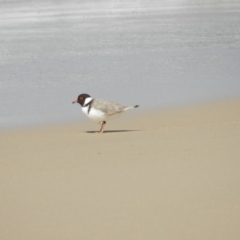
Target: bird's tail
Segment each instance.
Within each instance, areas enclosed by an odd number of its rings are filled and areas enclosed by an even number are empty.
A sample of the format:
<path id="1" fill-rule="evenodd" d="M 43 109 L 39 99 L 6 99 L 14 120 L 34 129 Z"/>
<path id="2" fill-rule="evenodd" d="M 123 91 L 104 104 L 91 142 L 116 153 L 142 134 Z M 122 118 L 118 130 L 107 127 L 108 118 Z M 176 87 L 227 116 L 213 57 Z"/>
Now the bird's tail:
<path id="1" fill-rule="evenodd" d="M 124 110 L 124 111 L 128 110 L 139 107 L 139 105 L 135 105 L 133 106 L 127 106 Z"/>

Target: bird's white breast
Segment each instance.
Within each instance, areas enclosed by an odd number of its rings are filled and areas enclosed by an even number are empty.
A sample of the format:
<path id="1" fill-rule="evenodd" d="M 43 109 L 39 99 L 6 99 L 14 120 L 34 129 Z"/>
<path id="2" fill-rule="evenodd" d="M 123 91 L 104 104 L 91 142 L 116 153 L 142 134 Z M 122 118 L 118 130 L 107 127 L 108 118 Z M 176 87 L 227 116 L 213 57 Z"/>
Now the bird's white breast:
<path id="1" fill-rule="evenodd" d="M 101 122 L 105 120 L 106 120 L 104 112 L 103 112 L 100 110 L 95 109 L 94 107 L 91 107 L 90 111 L 88 114 L 88 109 L 89 109 L 87 105 L 86 107 L 82 107 L 82 110 L 84 114 L 88 116 L 91 120 L 97 122 Z"/>

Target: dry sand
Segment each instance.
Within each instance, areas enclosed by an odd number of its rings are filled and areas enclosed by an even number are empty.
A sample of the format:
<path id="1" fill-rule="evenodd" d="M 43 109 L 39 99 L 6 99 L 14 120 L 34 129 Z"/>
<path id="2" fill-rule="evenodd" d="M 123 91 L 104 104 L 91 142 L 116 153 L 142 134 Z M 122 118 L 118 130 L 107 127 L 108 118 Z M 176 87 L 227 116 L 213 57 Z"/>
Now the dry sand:
<path id="1" fill-rule="evenodd" d="M 144 240 L 148 239 L 185 240 L 240 240 L 240 99 L 217 103 L 160 111 L 151 111 L 143 113 L 130 113 L 120 119 L 109 122 L 106 127 L 108 131 L 102 135 L 92 134 L 92 130 L 98 130 L 99 126 L 94 123 L 80 122 L 76 124 L 52 126 L 2 132 L 0 138 L 0 240 L 118 240 Z"/>

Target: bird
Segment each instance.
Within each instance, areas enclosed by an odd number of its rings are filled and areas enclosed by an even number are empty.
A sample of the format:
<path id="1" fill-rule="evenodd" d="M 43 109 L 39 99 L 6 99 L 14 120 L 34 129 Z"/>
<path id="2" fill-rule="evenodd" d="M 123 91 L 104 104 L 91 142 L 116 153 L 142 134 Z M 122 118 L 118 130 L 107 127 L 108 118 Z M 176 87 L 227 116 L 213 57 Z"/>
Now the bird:
<path id="1" fill-rule="evenodd" d="M 115 118 L 120 116 L 125 111 L 139 107 L 139 105 L 130 106 L 126 106 L 116 103 L 100 99 L 94 98 L 92 98 L 89 94 L 83 93 L 79 95 L 77 99 L 72 102 L 73 104 L 78 103 L 81 105 L 82 111 L 89 119 L 98 123 L 101 123 L 101 127 L 99 131 L 95 133 L 101 134 L 104 132 L 104 128 L 107 120 Z"/>

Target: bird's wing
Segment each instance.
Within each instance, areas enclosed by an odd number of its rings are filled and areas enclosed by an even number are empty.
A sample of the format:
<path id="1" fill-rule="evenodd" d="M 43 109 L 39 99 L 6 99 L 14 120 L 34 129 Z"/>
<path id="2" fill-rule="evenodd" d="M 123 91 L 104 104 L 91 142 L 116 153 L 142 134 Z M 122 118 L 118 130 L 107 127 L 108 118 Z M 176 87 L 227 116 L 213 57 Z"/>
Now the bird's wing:
<path id="1" fill-rule="evenodd" d="M 112 115 L 117 114 L 123 112 L 126 107 L 122 105 L 115 103 L 100 99 L 94 99 L 93 105 L 95 109 L 103 111 L 108 115 Z"/>

